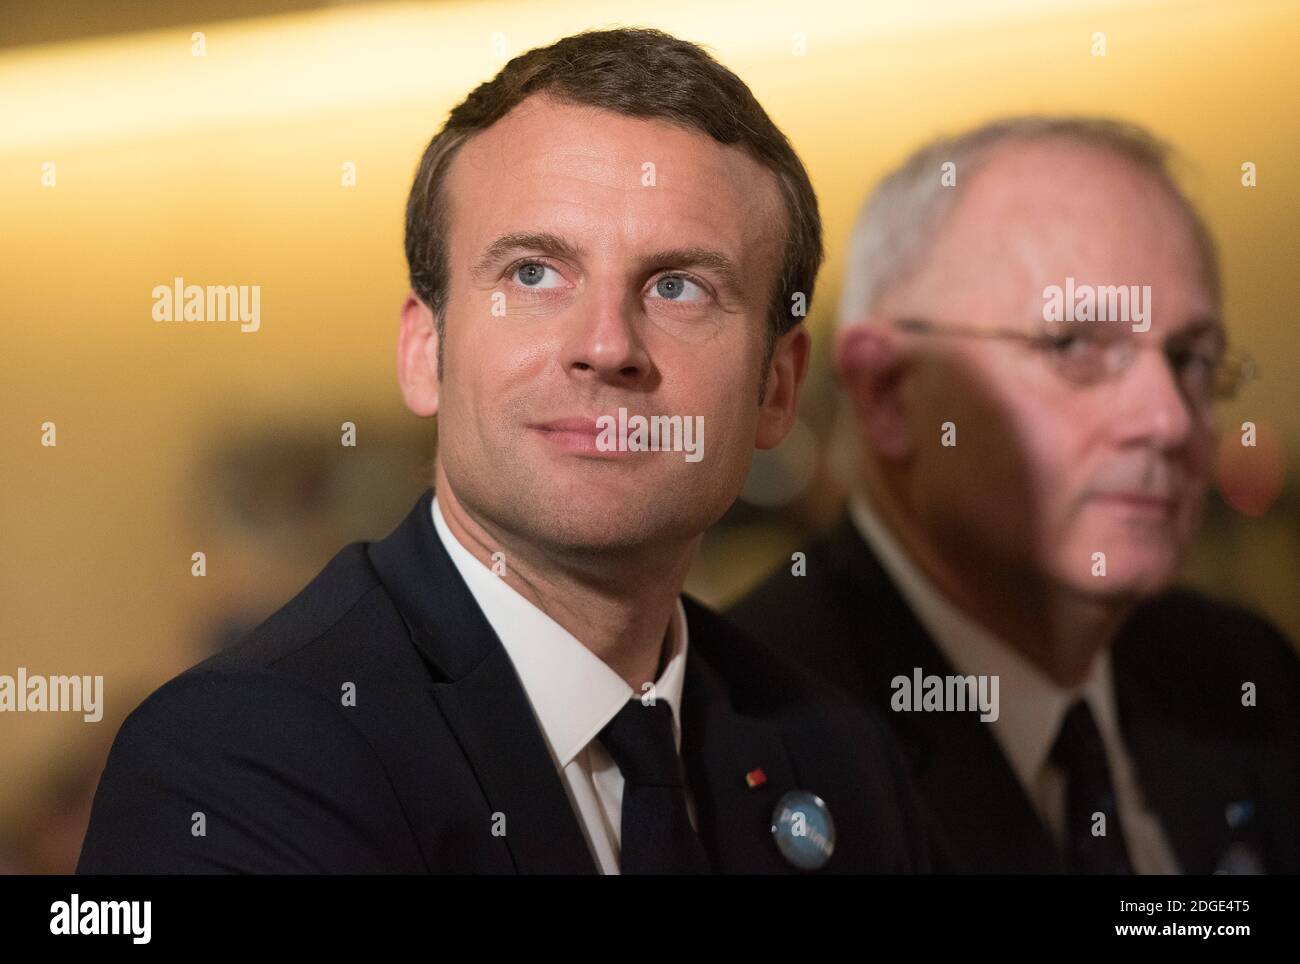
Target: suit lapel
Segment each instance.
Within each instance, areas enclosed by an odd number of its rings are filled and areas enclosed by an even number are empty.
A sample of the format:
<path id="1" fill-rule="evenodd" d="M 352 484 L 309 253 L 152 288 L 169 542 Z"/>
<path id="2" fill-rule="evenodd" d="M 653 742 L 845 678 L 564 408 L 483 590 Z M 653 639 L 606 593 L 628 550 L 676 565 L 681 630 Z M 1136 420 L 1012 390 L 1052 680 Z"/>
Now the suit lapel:
<path id="1" fill-rule="evenodd" d="M 477 777 L 492 813 L 505 816 L 504 841 L 519 873 L 597 873 L 597 867 L 512 662 L 444 549 L 432 523 L 430 488 L 394 532 L 369 548 L 372 563 L 401 611 L 416 646 L 435 674 L 430 691 Z M 427 860 L 435 867 L 439 844 L 428 837 L 421 842 Z"/>
<path id="2" fill-rule="evenodd" d="M 453 683 L 435 685 L 435 697 L 480 780 L 492 811 L 505 816 L 505 839 L 520 873 L 597 873 L 589 847 L 508 655 L 499 644 L 470 674 Z"/>
<path id="3" fill-rule="evenodd" d="M 698 607 L 686 598 L 690 638 L 681 712 L 683 764 L 695 804 L 700 835 L 716 872 L 734 874 L 792 873 L 797 871 L 781 857 L 771 833 L 773 809 L 783 793 L 797 788 L 792 766 L 778 730 L 771 724 L 737 712 L 722 680 L 701 653 L 709 627 L 700 623 Z M 746 775 L 761 769 L 765 782 L 752 788 L 747 784 Z"/>
<path id="4" fill-rule="evenodd" d="M 890 707 L 891 681 L 897 675 L 910 676 L 917 666 L 924 675 L 954 676 L 954 672 L 847 516 L 833 531 L 827 544 L 827 576 L 835 582 L 834 595 L 856 608 L 847 625 L 869 628 L 870 638 L 845 639 L 852 648 L 843 655 L 844 661 L 867 661 L 868 701 L 892 726 L 906 752 L 916 780 L 937 824 L 938 863 L 948 870 L 1006 873 L 1051 873 L 1063 871 L 1061 856 L 988 725 L 972 713 L 896 712 Z"/>
<path id="5" fill-rule="evenodd" d="M 1005 873 L 1060 873 L 1065 868 L 1048 832 L 993 737 L 974 714 L 910 713 L 911 718 L 896 731 L 908 749 L 918 785 L 938 825 L 938 837 L 943 853 L 937 863 L 950 862 L 950 869 L 958 872 Z"/>
<path id="6" fill-rule="evenodd" d="M 1229 804 L 1258 800 L 1256 774 L 1283 765 L 1251 745 L 1203 733 L 1193 737 L 1186 722 L 1161 710 L 1168 701 L 1151 688 L 1159 685 L 1159 671 L 1148 664 L 1151 658 L 1142 639 L 1125 637 L 1115 647 L 1115 675 L 1121 727 L 1138 776 L 1138 782 L 1152 811 L 1157 815 L 1184 874 L 1212 874 L 1235 842 L 1260 852 L 1259 828 L 1253 821 L 1234 832 L 1226 817 Z"/>
<path id="7" fill-rule="evenodd" d="M 1229 829 L 1224 816 L 1227 802 L 1236 799 L 1249 799 L 1252 795 L 1247 792 L 1233 793 L 1224 786 L 1237 778 L 1238 762 L 1229 748 L 1195 746 L 1176 728 L 1153 721 L 1137 721 L 1124 727 L 1125 739 L 1132 756 L 1140 785 L 1150 807 L 1156 813 L 1183 872 L 1187 874 L 1210 874 L 1229 846 Z"/>

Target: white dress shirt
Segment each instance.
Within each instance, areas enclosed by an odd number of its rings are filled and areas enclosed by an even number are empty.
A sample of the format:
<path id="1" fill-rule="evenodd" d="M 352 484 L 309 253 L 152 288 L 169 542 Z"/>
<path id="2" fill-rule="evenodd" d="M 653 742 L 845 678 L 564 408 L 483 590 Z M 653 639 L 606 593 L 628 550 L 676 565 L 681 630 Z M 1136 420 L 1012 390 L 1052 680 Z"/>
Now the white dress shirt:
<path id="1" fill-rule="evenodd" d="M 525 598 L 462 545 L 448 527 L 435 494 L 432 504 L 433 521 L 439 538 L 514 665 L 597 865 L 607 874 L 619 874 L 623 776 L 596 736 L 633 696 L 641 697 L 611 668 L 569 632 Z M 688 639 L 685 613 L 679 596 L 668 630 L 669 654 L 663 671 L 654 684 L 654 700 L 667 700 L 672 711 L 674 740 L 680 753 L 680 715 Z M 687 790 L 689 819 L 695 824 L 694 804 Z"/>
<path id="2" fill-rule="evenodd" d="M 987 723 L 1023 788 L 1059 845 L 1065 837 L 1065 773 L 1048 759 L 1068 709 L 1080 697 L 1087 701 L 1103 739 L 1125 841 L 1135 872 L 1146 874 L 1178 874 L 1179 868 L 1158 819 L 1148 809 L 1121 734 L 1115 700 L 1109 648 L 1102 649 L 1083 684 L 1068 690 L 1060 687 L 1033 664 L 956 607 L 926 577 L 871 508 L 865 496 L 858 493 L 849 499 L 849 513 L 856 527 L 925 629 L 958 674 L 999 676 L 999 717 Z"/>

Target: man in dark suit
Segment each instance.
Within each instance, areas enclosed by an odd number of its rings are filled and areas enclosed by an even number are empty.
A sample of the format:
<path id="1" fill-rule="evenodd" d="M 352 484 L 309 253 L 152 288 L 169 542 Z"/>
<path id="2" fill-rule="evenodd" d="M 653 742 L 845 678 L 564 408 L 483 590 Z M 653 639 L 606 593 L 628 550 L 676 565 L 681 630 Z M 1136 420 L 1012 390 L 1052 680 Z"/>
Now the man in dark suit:
<path id="1" fill-rule="evenodd" d="M 933 824 L 935 869 L 954 871 L 1116 873 L 1300 872 L 1300 665 L 1289 642 L 1265 620 L 1190 591 L 1169 588 L 1199 520 L 1214 444 L 1214 402 L 1232 391 L 1244 372 L 1225 352 L 1217 264 L 1207 230 L 1166 173 L 1164 148 L 1142 130 L 1102 120 L 1027 118 L 1002 121 L 920 150 L 882 183 L 859 216 L 843 297 L 835 359 L 852 413 L 860 479 L 839 525 L 732 609 L 733 618 L 887 717 L 905 748 Z M 1076 285 L 1134 285 L 1126 312 L 1062 317 L 1051 300 Z"/>
<path id="2" fill-rule="evenodd" d="M 809 297 L 822 250 L 815 196 L 797 156 L 741 82 L 698 48 L 652 30 L 610 30 L 577 35 L 517 57 L 459 106 L 425 152 L 407 207 L 407 252 L 413 289 L 402 308 L 397 373 L 410 410 L 440 419 L 435 484 L 387 539 L 348 546 L 295 598 L 240 643 L 166 683 L 129 716 L 115 742 L 96 797 L 78 871 L 93 872 L 902 872 L 927 868 L 917 804 L 892 737 L 859 708 L 680 593 L 701 534 L 735 501 L 755 448 L 776 446 L 791 427 L 809 339 L 792 307 Z"/>

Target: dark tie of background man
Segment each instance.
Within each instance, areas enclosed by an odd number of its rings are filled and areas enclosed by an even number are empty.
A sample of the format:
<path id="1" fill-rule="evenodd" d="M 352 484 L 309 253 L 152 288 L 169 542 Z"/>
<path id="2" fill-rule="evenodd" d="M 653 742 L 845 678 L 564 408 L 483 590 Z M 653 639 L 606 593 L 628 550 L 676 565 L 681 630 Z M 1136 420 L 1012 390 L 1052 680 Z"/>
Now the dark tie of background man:
<path id="1" fill-rule="evenodd" d="M 687 809 L 683 768 L 674 743 L 671 705 L 660 699 L 648 705 L 633 697 L 600 732 L 599 739 L 621 771 L 624 781 L 621 814 L 621 845 L 620 868 L 622 874 L 671 874 L 708 873 L 712 870 L 701 841 L 691 825 Z"/>
<path id="2" fill-rule="evenodd" d="M 1087 702 L 1079 698 L 1066 714 L 1051 754 L 1051 761 L 1064 769 L 1066 776 L 1066 861 L 1069 872 L 1079 874 L 1132 874 L 1132 870 L 1121 827 L 1103 741 Z M 1105 834 L 1098 836 L 1093 833 L 1095 812 L 1105 815 Z"/>

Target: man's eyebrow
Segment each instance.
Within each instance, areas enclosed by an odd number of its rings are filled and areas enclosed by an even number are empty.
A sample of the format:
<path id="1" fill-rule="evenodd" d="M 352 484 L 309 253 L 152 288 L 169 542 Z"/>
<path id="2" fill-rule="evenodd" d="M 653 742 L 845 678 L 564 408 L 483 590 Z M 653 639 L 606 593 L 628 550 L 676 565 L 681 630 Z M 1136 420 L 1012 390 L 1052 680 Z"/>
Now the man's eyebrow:
<path id="1" fill-rule="evenodd" d="M 1226 328 L 1221 318 L 1214 315 L 1199 315 L 1187 324 L 1168 335 L 1165 343 L 1176 342 L 1183 342 L 1195 339 L 1203 335 L 1211 334 L 1216 336 L 1221 346 L 1226 347 L 1227 343 L 1227 335 Z"/>
<path id="2" fill-rule="evenodd" d="M 500 236 L 485 248 L 473 266 L 472 273 L 474 277 L 479 277 L 488 272 L 511 252 L 521 250 L 530 250 L 573 261 L 579 260 L 584 253 L 582 249 L 563 238 L 548 232 L 512 232 Z"/>

